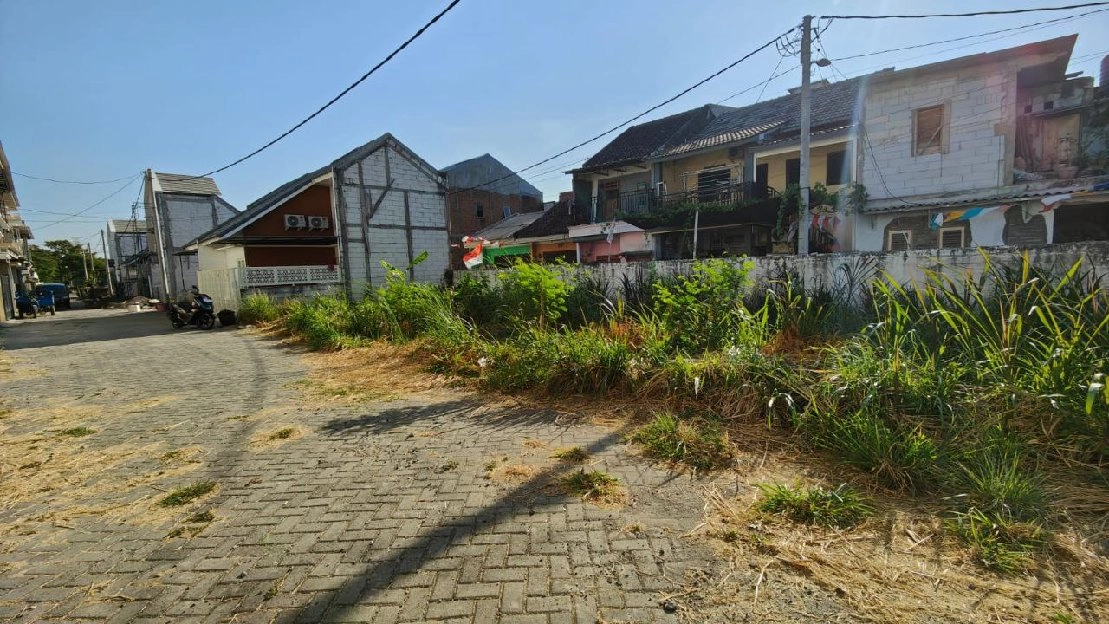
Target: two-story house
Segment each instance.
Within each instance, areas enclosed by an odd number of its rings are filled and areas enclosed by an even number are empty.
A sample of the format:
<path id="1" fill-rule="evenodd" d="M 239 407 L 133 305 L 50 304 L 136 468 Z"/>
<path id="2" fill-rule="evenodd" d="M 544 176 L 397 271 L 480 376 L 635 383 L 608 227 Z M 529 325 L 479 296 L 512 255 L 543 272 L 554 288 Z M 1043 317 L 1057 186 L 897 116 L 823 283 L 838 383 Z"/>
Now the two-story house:
<path id="1" fill-rule="evenodd" d="M 200 288 L 213 297 L 220 308 L 237 309 L 242 293 L 260 291 L 281 298 L 340 288 L 353 298 L 361 298 L 367 289 L 384 285 L 387 273 L 384 263 L 405 271 L 411 280 L 436 283 L 443 279 L 449 260 L 443 175 L 389 133 L 345 153 L 328 164 L 297 177 L 247 205 L 246 210 L 189 242 L 186 248 L 198 255 Z"/>
<path id="2" fill-rule="evenodd" d="M 149 277 L 153 297 L 163 299 L 186 293 L 197 284 L 197 265 L 196 252 L 185 249 L 186 245 L 199 235 L 237 215 L 239 211 L 221 198 L 219 190 L 212 178 L 156 172 L 148 169 L 145 175 L 144 198 L 149 247 L 152 252 L 152 262 L 145 264 L 154 274 Z"/>
<path id="3" fill-rule="evenodd" d="M 29 258 L 29 240 L 32 236 L 30 229 L 18 214 L 19 203 L 9 162 L 4 151 L 2 143 L 0 143 L 0 322 L 15 317 L 15 296 L 26 287 L 25 279 L 32 274 Z"/>
<path id="4" fill-rule="evenodd" d="M 148 238 L 146 221 L 138 219 L 109 219 L 107 223 L 107 254 L 117 293 L 127 297 L 150 295 L 149 276 L 141 259 L 140 254 L 148 249 Z"/>
<path id="5" fill-rule="evenodd" d="M 613 222 L 609 229 L 626 228 L 618 218 L 645 231 L 643 236 L 628 237 L 641 247 L 646 240 L 656 260 L 727 255 L 765 255 L 771 251 L 774 239 L 780 240 L 779 250 L 793 252 L 798 226 L 777 196 L 800 182 L 800 89 L 793 89 L 785 96 L 738 108 L 709 105 L 629 128 L 588 160 L 581 168 L 572 171 L 577 204 L 587 207 L 589 223 Z M 826 198 L 838 198 L 838 192 L 854 181 L 857 140 L 855 132 L 860 81 L 856 79 L 834 83 L 814 82 L 812 95 L 810 180 L 827 188 Z M 828 251 L 849 248 L 851 228 L 845 209 L 837 201 L 814 205 L 818 208 L 809 226 L 813 251 Z M 581 227 L 595 238 L 596 228 Z"/>
<path id="6" fill-rule="evenodd" d="M 1074 35 L 897 71 L 882 71 L 867 77 L 862 110 L 862 147 L 866 154 L 859 160 L 860 180 L 870 196 L 855 224 L 856 249 L 870 251 L 1009 245 L 1026 247 L 1082 240 L 1109 239 L 1109 192 L 1103 172 L 1091 167 L 1082 137 L 1082 122 L 1095 97 L 1092 80 L 1069 77 L 1066 69 L 1076 40 Z"/>

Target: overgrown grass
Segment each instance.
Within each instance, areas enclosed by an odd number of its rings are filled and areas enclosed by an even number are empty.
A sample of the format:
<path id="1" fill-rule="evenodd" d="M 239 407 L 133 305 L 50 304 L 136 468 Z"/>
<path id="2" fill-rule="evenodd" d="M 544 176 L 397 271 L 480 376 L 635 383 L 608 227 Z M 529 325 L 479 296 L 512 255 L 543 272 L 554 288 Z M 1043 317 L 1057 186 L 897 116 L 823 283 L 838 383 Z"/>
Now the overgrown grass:
<path id="1" fill-rule="evenodd" d="M 700 418 L 681 419 L 670 413 L 658 414 L 650 423 L 641 427 L 631 436 L 631 440 L 643 446 L 648 455 L 660 459 L 683 463 L 699 470 L 709 470 L 729 465 L 734 455 L 726 432 L 722 431 L 720 425 Z"/>
<path id="2" fill-rule="evenodd" d="M 213 491 L 216 487 L 216 483 L 212 481 L 201 481 L 174 490 L 158 502 L 160 506 L 167 507 L 182 506 Z"/>
<path id="3" fill-rule="evenodd" d="M 268 295 L 263 293 L 247 295 L 242 301 L 237 315 L 239 322 L 243 324 L 258 324 L 271 323 L 280 317 L 280 309 L 278 303 Z"/>
<path id="4" fill-rule="evenodd" d="M 789 486 L 774 484 L 759 484 L 762 496 L 757 508 L 762 512 L 785 517 L 795 522 L 842 528 L 854 526 L 872 514 L 874 510 L 860 493 L 845 485 L 830 490 L 817 486 L 804 487 L 799 485 Z"/>
<path id="5" fill-rule="evenodd" d="M 1102 466 L 1109 457 L 1109 299 L 1098 276 L 1078 264 L 1058 272 L 1034 266 L 1028 259 L 1002 266 L 986 254 L 983 274 L 937 269 L 915 283 L 899 284 L 878 273 L 878 263 L 865 258 L 836 272 L 834 283 L 806 287 L 802 276 L 783 270 L 757 283 L 750 278 L 750 263 L 715 260 L 694 263 L 672 274 L 646 264 L 619 284 L 609 284 L 588 268 L 563 276 L 570 269 L 520 263 L 496 277 L 465 275 L 452 290 L 408 281 L 405 271 L 386 266 L 387 281 L 355 303 L 334 294 L 275 306 L 260 299 L 251 303 L 268 315 L 275 309 L 283 326 L 315 349 L 341 349 L 371 340 L 418 341 L 438 371 L 471 377 L 482 387 L 504 391 L 631 397 L 655 403 L 663 413 L 631 437 L 652 456 L 704 469 L 728 465 L 731 451 L 724 419 L 741 418 L 789 430 L 806 444 L 854 467 L 871 483 L 898 492 L 923 493 L 949 501 L 950 529 L 974 548 L 986 566 L 1007 571 L 1017 559 L 1034 556 L 1052 523 L 1051 498 L 1042 486 L 1044 474 L 1062 465 Z"/>

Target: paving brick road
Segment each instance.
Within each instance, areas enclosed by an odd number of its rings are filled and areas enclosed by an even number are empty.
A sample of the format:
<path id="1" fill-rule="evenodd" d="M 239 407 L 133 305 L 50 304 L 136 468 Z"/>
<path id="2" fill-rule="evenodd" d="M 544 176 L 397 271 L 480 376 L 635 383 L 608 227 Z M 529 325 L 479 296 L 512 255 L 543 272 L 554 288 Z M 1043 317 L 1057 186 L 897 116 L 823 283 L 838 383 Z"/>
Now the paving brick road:
<path id="1" fill-rule="evenodd" d="M 0 621 L 198 621 L 527 622 L 672 621 L 659 602 L 713 561 L 710 552 L 683 536 L 701 521 L 702 501 L 688 477 L 666 472 L 630 455 L 621 433 L 533 410 L 490 406 L 479 395 L 445 389 L 378 403 L 316 400 L 295 382 L 307 373 L 301 354 L 243 330 L 172 330 L 161 314 L 76 310 L 0 328 L 8 368 L 0 378 Z M 596 468 L 618 476 L 628 487 L 631 505 L 606 509 L 558 492 L 548 481 L 566 467 L 550 456 L 553 449 L 577 445 L 589 451 Z M 181 507 L 159 506 L 168 491 L 201 481 L 216 482 L 215 492 Z M 514 481 L 485 478 L 490 464 L 527 466 Z M 286 427 L 297 429 L 289 439 L 266 439 Z M 94 431 L 79 438 L 78 425 Z"/>

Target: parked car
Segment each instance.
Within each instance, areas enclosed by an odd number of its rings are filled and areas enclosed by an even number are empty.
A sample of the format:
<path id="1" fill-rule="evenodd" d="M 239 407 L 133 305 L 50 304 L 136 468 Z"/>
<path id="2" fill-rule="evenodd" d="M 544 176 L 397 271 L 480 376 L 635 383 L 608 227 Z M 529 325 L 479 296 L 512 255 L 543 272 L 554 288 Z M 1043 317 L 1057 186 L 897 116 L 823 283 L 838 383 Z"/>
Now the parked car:
<path id="1" fill-rule="evenodd" d="M 40 295 L 46 292 L 53 293 L 55 304 L 57 308 L 71 309 L 70 293 L 66 285 L 61 283 L 41 283 L 36 286 L 36 295 Z"/>

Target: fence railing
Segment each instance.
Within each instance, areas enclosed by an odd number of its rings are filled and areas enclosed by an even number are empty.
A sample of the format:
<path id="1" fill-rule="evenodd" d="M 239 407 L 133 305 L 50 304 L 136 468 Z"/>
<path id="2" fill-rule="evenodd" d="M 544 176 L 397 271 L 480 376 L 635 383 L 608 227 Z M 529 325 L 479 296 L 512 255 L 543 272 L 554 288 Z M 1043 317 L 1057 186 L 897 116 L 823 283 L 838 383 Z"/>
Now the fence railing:
<path id="1" fill-rule="evenodd" d="M 617 214 L 643 214 L 665 209 L 674 205 L 684 203 L 717 204 L 729 204 L 768 198 L 776 192 L 766 185 L 750 182 L 739 184 L 724 184 L 685 191 L 661 194 L 653 190 L 646 189 L 615 194 L 601 194 L 592 198 L 592 202 L 596 207 L 596 220 L 607 220 Z"/>
<path id="2" fill-rule="evenodd" d="M 341 280 L 337 267 L 324 265 L 299 266 L 251 267 L 244 268 L 243 288 L 283 285 L 308 284 L 339 284 Z"/>

